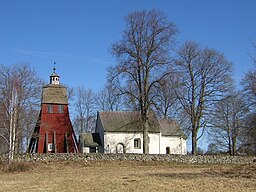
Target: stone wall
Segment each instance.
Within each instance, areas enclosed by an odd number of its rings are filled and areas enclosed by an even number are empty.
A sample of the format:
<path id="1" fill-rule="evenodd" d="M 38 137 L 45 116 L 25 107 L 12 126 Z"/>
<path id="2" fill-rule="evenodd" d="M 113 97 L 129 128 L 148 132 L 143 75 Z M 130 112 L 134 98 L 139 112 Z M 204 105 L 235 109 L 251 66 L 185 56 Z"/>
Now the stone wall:
<path id="1" fill-rule="evenodd" d="M 155 155 L 133 154 L 103 154 L 99 153 L 81 154 L 68 154 L 61 153 L 57 154 L 20 154 L 15 156 L 15 161 L 113 161 L 117 160 L 136 161 L 149 161 L 168 162 L 172 163 L 191 164 L 250 164 L 256 162 L 256 157 L 234 156 L 226 156 L 222 155 L 214 156 L 205 156 L 201 155 L 197 156 L 187 155 L 158 155 L 160 154 Z M 0 155 L 0 161 L 7 162 L 7 155 Z"/>

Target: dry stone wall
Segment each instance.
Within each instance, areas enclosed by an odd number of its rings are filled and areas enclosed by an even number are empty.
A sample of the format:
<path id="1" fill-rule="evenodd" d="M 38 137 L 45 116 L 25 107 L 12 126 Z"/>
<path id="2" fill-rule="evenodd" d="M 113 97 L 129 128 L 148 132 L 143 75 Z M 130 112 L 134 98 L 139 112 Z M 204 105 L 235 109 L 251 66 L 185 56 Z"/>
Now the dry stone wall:
<path id="1" fill-rule="evenodd" d="M 99 153 L 81 154 L 72 154 L 60 153 L 58 154 L 20 154 L 15 156 L 15 161 L 55 161 L 113 161 L 118 160 L 125 161 L 150 161 L 165 162 L 185 164 L 250 164 L 255 163 L 256 157 L 250 156 L 252 157 L 242 156 L 226 156 L 222 155 L 214 156 L 198 155 L 200 156 L 184 155 L 161 155 L 157 154 L 153 155 L 137 154 L 103 154 Z M 7 161 L 7 155 L 0 155 L 0 161 L 5 162 Z"/>

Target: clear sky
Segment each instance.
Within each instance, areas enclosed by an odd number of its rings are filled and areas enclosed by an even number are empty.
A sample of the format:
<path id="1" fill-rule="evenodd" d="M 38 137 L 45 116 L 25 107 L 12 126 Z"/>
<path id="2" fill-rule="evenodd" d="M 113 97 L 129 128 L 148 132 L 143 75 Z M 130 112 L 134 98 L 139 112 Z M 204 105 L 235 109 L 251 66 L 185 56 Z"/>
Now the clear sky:
<path id="1" fill-rule="evenodd" d="M 251 41 L 256 41 L 256 0 L 125 0 L 45 0 L 41 1 L 29 0 L 0 0 L 0 64 L 9 65 L 16 63 L 28 63 L 33 66 L 40 77 L 48 82 L 48 77 L 52 71 L 53 63 L 56 62 L 57 72 L 61 77 L 61 82 L 70 86 L 78 86 L 78 85 L 97 90 L 103 87 L 106 81 L 106 68 L 112 64 L 115 64 L 115 59 L 110 53 L 111 44 L 119 40 L 125 27 L 124 18 L 127 14 L 133 11 L 146 10 L 154 8 L 161 10 L 168 16 L 169 20 L 176 24 L 180 32 L 177 37 L 177 40 L 180 44 L 187 40 L 191 40 L 196 41 L 204 47 L 214 48 L 224 53 L 229 60 L 234 63 L 235 70 L 234 73 L 236 82 L 239 82 L 246 71 L 253 66 L 248 54 L 253 51 Z"/>

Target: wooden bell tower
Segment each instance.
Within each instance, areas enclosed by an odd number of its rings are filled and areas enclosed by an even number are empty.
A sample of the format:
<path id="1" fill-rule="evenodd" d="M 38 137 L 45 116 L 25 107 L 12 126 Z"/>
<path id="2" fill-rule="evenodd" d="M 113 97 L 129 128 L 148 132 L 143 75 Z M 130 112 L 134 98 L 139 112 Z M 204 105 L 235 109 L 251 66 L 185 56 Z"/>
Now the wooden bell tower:
<path id="1" fill-rule="evenodd" d="M 36 153 L 78 153 L 77 141 L 70 119 L 69 115 L 68 104 L 67 91 L 66 87 L 61 85 L 59 80 L 60 76 L 55 73 L 56 69 L 54 66 L 53 72 L 50 76 L 50 84 L 44 86 L 42 91 L 41 108 L 39 116 L 34 130 L 29 144 L 28 152 L 31 153 L 35 152 Z"/>

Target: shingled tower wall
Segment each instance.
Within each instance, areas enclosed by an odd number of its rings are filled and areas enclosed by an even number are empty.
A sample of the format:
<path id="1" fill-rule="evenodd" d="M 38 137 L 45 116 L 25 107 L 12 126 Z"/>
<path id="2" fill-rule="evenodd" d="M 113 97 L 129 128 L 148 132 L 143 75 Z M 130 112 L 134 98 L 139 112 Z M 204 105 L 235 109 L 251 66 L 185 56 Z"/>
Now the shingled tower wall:
<path id="1" fill-rule="evenodd" d="M 59 84 L 59 76 L 55 72 L 55 67 L 54 70 L 50 77 L 50 84 L 43 87 L 42 93 L 41 108 L 39 116 L 34 130 L 31 138 L 28 150 L 29 153 L 35 152 L 36 153 L 74 153 L 78 152 L 77 143 L 76 137 L 70 120 L 68 107 L 67 88 Z"/>

